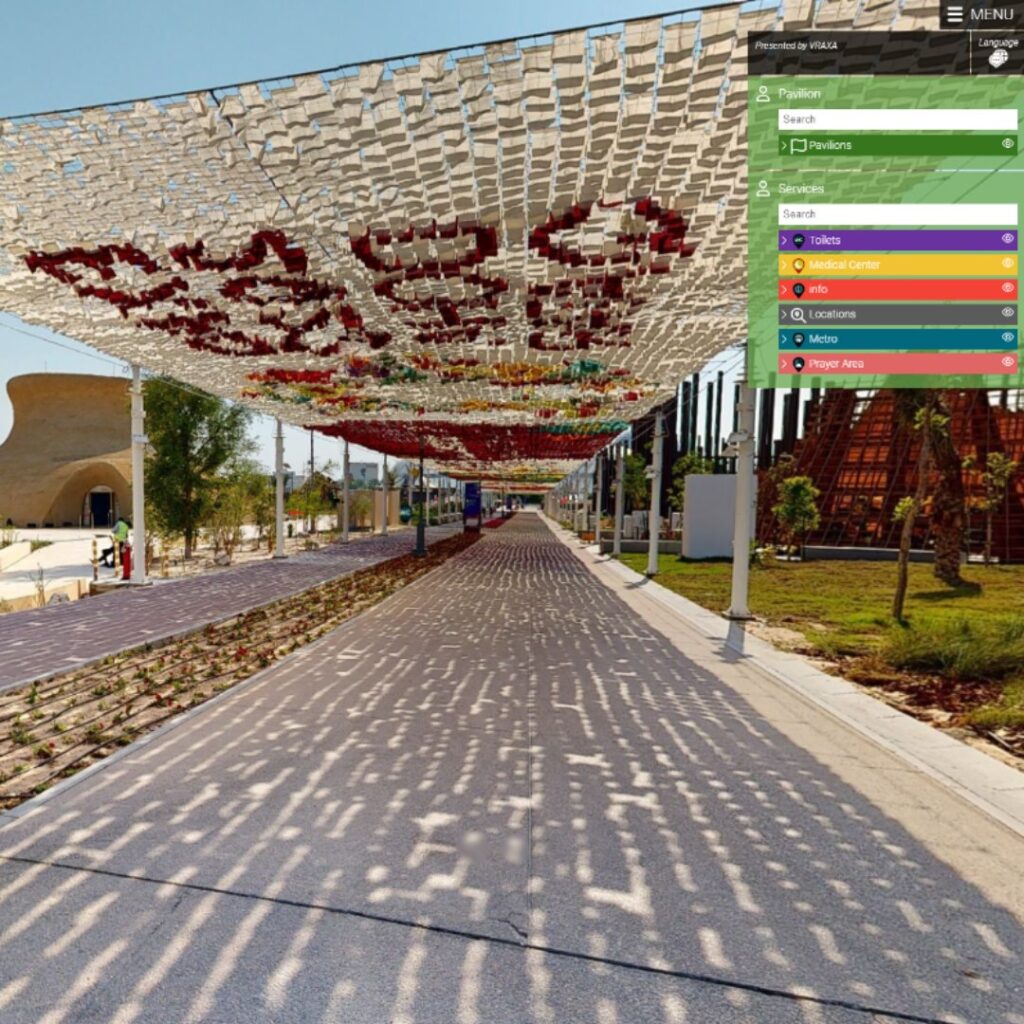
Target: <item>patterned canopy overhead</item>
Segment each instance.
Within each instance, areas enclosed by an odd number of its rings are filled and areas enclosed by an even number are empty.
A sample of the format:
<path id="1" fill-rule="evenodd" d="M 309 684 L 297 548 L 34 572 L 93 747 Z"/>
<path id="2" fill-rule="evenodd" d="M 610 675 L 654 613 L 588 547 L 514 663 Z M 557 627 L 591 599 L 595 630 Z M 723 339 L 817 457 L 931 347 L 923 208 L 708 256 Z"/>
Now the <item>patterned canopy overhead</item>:
<path id="1" fill-rule="evenodd" d="M 496 462 L 550 479 L 595 451 L 712 356 L 743 337 L 744 317 L 746 32 L 778 25 L 779 9 L 733 6 L 468 48 L 154 100 L 0 120 L 0 308 L 121 357 L 282 418 L 404 457 L 420 453 L 453 472 L 501 474 Z M 892 0 L 843 0 L 822 5 L 817 23 L 883 25 L 909 6 Z M 798 0 L 791 9 L 797 25 L 810 22 L 811 0 Z"/>

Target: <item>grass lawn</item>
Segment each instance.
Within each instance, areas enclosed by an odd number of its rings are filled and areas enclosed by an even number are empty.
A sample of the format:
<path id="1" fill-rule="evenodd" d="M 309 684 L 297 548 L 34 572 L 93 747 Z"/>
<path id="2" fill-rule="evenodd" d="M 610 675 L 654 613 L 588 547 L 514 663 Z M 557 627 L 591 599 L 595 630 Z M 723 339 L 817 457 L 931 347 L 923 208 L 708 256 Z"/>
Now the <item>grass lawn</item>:
<path id="1" fill-rule="evenodd" d="M 963 574 L 970 586 L 952 590 L 935 579 L 930 564 L 912 564 L 906 609 L 908 628 L 895 627 L 889 615 L 896 574 L 896 563 L 814 561 L 805 563 L 773 561 L 750 569 L 750 608 L 760 620 L 800 633 L 805 640 L 804 651 L 840 662 L 852 677 L 878 683 L 887 668 L 903 682 L 910 676 L 946 681 L 960 699 L 954 703 L 974 722 L 1024 728 L 1024 566 L 968 566 Z M 728 606 L 731 581 L 730 561 L 687 562 L 674 555 L 660 556 L 658 583 L 709 609 L 722 613 Z M 624 554 L 621 561 L 640 573 L 646 569 L 646 554 Z"/>

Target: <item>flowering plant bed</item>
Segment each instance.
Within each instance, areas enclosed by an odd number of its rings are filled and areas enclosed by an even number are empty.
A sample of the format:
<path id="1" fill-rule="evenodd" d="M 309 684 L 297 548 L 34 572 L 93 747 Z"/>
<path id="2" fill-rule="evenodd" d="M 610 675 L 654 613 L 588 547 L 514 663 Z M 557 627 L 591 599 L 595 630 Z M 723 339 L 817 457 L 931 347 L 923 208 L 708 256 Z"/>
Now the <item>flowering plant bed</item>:
<path id="1" fill-rule="evenodd" d="M 404 555 L 355 572 L 156 646 L 147 645 L 126 650 L 103 660 L 0 695 L 0 810 L 11 808 L 99 760 L 184 711 L 201 703 L 311 642 L 443 563 L 478 540 L 477 534 L 459 534 L 432 545 L 425 557 Z"/>
<path id="2" fill-rule="evenodd" d="M 485 529 L 496 529 L 502 526 L 512 518 L 512 516 L 506 517 L 497 516 L 499 517 L 492 518 L 486 521 L 482 524 Z"/>

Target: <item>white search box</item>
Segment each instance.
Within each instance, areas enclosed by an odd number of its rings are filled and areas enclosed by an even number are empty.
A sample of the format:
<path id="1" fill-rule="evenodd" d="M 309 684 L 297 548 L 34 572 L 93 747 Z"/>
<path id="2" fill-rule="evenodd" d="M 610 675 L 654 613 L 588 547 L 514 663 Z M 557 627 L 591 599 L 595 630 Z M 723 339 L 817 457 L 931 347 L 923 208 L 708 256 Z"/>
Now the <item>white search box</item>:
<path id="1" fill-rule="evenodd" d="M 932 130 L 948 132 L 959 131 L 984 131 L 1015 132 L 1018 128 L 1018 111 L 1014 109 L 935 109 L 797 108 L 778 110 L 778 127 L 780 131 L 916 131 Z"/>
<path id="2" fill-rule="evenodd" d="M 896 204 L 813 204 L 779 204 L 779 226 L 816 225 L 835 227 L 866 226 L 901 226 L 922 227 L 969 226 L 1002 227 L 1015 230 L 1018 225 L 1018 204 L 976 204 L 964 203 L 926 204 L 918 203 Z"/>

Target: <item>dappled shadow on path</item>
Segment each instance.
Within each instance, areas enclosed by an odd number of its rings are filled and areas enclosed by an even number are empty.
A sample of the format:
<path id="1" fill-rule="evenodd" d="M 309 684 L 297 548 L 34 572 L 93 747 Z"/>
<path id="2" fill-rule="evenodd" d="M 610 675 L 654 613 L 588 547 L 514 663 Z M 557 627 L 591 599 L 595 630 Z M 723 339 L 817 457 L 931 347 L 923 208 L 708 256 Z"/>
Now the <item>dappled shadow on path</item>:
<path id="1" fill-rule="evenodd" d="M 767 723 L 717 676 L 687 659 L 600 584 L 533 516 L 521 515 L 445 566 L 70 790 L 0 834 L 0 1018 L 7 1021 L 306 1021 L 669 1024 L 871 1021 L 871 1007 L 899 1011 L 907 1019 L 1024 1024 L 1022 929 L 879 809 Z"/>

